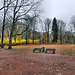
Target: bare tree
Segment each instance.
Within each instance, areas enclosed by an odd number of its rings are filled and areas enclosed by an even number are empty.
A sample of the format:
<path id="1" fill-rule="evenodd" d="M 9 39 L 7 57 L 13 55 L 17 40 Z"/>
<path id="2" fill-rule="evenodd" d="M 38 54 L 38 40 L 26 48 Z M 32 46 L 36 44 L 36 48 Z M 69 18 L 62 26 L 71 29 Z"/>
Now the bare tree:
<path id="1" fill-rule="evenodd" d="M 75 15 L 73 15 L 70 22 L 72 25 L 73 26 L 74 30 L 73 30 L 75 32 Z M 75 38 L 74 38 L 74 43 L 75 43 Z M 74 37 L 75 37 L 75 36 Z"/>
<path id="2" fill-rule="evenodd" d="M 35 36 L 35 32 L 36 28 L 35 29 L 36 25 L 35 27 L 36 23 L 36 19 L 34 18 L 32 21 L 32 32 L 33 38 L 32 36 L 33 42 L 34 45 Z"/>
<path id="3" fill-rule="evenodd" d="M 75 15 L 73 15 L 70 22 L 73 26 L 75 30 Z"/>
<path id="4" fill-rule="evenodd" d="M 49 34 L 50 30 L 51 20 L 48 18 L 46 18 L 44 24 L 45 22 L 45 29 L 47 36 L 47 43 L 49 43 Z"/>
<path id="5" fill-rule="evenodd" d="M 28 28 L 26 32 L 26 45 L 29 43 L 27 42 L 28 36 L 28 29 L 30 28 L 32 21 L 33 17 L 32 19 L 28 14 L 27 16 L 26 14 L 25 19 L 28 19 L 23 21 L 25 21 L 24 24 L 25 22 L 25 27 L 23 25 L 23 29 L 24 28 Z"/>
<path id="6" fill-rule="evenodd" d="M 2 37 L 1 48 L 4 48 L 3 41 L 4 36 L 4 32 L 5 28 L 4 30 L 5 26 L 5 21 L 6 15 L 8 11 L 9 7 L 12 2 L 14 2 L 14 0 L 13 1 L 9 0 L 4 0 L 3 3 L 3 5 L 0 9 L 0 10 L 4 9 L 3 17 L 3 21 L 2 30 Z"/>
<path id="7" fill-rule="evenodd" d="M 44 35 L 45 29 L 45 25 L 42 19 L 40 18 L 39 17 L 39 22 L 40 24 L 38 28 L 39 32 L 41 31 L 43 33 L 39 33 L 40 35 L 39 34 L 40 40 L 40 44 L 43 43 L 44 44 L 45 43 L 44 38 L 45 40 L 45 35 L 44 37 L 45 33 Z M 39 29 L 40 29 L 40 30 L 39 31 Z"/>
<path id="8" fill-rule="evenodd" d="M 63 35 L 62 37 L 63 33 L 64 35 L 66 23 L 61 20 L 57 20 L 58 29 L 58 33 L 60 37 L 60 44 L 62 44 Z"/>
<path id="9" fill-rule="evenodd" d="M 10 35 L 9 44 L 9 49 L 13 48 L 12 47 L 12 42 L 13 32 L 15 29 L 16 23 L 19 19 L 20 20 L 24 18 L 24 14 L 25 15 L 33 13 L 32 14 L 34 13 L 35 10 L 35 12 L 39 10 L 36 10 L 36 8 L 42 0 L 35 0 L 37 1 L 31 0 L 15 0 L 12 4 L 12 8 L 11 6 L 12 12 L 11 10 L 12 15 L 11 15 L 13 19 L 12 22 Z M 25 32 L 27 30 L 26 28 Z M 22 31 L 22 33 L 23 33 L 23 32 Z"/>

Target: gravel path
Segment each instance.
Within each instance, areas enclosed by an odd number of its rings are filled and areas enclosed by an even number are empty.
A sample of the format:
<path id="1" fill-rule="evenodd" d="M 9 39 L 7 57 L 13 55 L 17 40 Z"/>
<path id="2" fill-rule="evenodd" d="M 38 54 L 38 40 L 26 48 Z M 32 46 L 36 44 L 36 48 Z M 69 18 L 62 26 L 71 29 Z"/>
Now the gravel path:
<path id="1" fill-rule="evenodd" d="M 75 56 L 62 55 L 58 54 L 50 54 L 40 53 L 24 52 L 11 51 L 0 49 L 0 75 L 75 75 Z"/>

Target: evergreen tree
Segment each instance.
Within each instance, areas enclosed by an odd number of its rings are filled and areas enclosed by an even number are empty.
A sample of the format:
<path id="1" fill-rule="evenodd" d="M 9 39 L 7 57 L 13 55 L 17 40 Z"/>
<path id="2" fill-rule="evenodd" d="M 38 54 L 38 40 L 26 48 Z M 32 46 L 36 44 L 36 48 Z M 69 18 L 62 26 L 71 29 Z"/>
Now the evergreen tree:
<path id="1" fill-rule="evenodd" d="M 57 42 L 58 36 L 58 30 L 57 21 L 55 17 L 54 17 L 52 25 L 52 29 L 53 37 L 53 43 L 56 42 Z"/>

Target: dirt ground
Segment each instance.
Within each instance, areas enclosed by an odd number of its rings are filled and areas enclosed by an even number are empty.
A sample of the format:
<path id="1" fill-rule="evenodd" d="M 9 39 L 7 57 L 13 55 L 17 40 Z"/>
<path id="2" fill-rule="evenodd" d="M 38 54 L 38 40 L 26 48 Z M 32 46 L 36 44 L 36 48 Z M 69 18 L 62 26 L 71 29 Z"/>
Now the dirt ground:
<path id="1" fill-rule="evenodd" d="M 75 56 L 61 55 L 59 50 L 63 50 L 64 48 L 66 49 L 70 48 L 68 49 L 75 49 L 75 45 L 73 46 L 67 45 L 69 46 L 65 46 L 61 45 L 63 46 L 57 45 L 59 46 L 55 45 L 54 46 L 46 45 L 43 47 L 50 48 L 48 47 L 52 48 L 56 48 L 56 54 L 47 53 L 49 54 L 43 53 L 34 53 L 32 52 L 33 48 L 37 47 L 41 47 L 44 45 L 39 46 L 39 45 L 35 46 L 22 46 L 14 47 L 13 50 L 18 49 L 23 49 L 25 50 L 26 48 L 26 52 L 22 51 L 24 52 L 20 51 L 13 51 L 5 49 L 0 49 L 0 75 L 75 75 Z M 27 50 L 32 50 L 29 52 L 27 52 Z"/>

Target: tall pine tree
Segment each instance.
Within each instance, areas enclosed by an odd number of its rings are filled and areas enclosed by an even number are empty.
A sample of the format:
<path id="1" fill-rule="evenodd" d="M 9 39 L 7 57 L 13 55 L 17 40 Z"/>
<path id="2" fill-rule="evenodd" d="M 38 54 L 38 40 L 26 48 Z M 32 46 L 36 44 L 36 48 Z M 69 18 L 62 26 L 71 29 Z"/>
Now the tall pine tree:
<path id="1" fill-rule="evenodd" d="M 58 30 L 57 21 L 55 17 L 54 17 L 52 25 L 52 29 L 53 37 L 53 44 L 55 42 L 56 44 L 58 37 Z"/>

